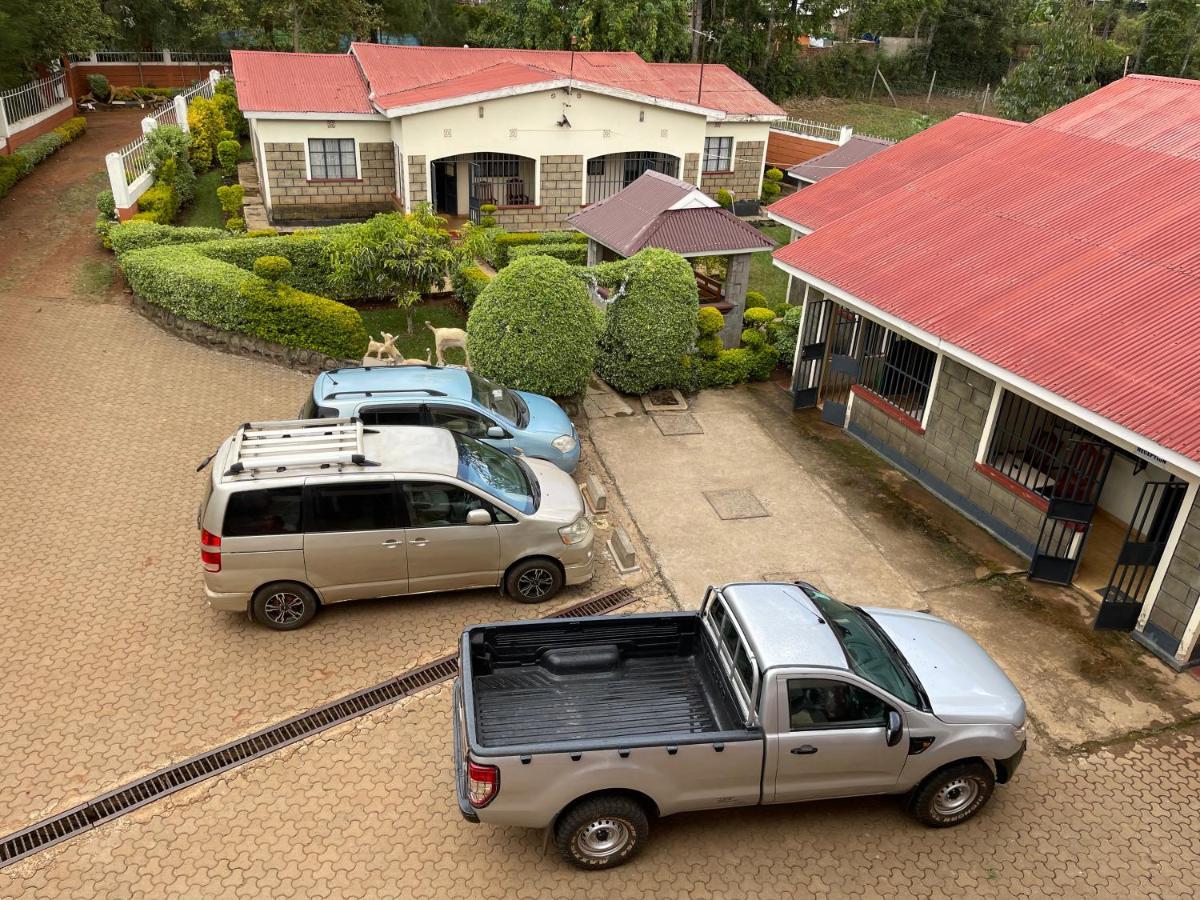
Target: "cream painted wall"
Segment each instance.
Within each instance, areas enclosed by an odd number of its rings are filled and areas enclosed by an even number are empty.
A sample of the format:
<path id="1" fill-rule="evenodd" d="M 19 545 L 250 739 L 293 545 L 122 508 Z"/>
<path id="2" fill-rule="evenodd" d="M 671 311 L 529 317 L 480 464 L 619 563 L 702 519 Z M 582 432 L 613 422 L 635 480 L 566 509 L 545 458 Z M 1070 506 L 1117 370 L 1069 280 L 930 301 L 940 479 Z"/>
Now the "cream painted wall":
<path id="1" fill-rule="evenodd" d="M 361 142 L 387 142 L 393 140 L 391 123 L 381 117 L 377 120 L 298 120 L 258 119 L 254 122 L 262 143 L 303 143 L 312 138 L 353 138 Z"/>

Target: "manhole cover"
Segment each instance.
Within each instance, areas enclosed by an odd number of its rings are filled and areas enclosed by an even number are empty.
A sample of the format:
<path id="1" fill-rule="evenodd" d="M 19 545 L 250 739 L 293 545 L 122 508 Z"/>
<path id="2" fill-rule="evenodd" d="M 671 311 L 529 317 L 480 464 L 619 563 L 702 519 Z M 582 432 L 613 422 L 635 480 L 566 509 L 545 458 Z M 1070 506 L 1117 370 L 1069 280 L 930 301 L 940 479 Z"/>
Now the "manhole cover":
<path id="1" fill-rule="evenodd" d="M 685 411 L 688 407 L 683 395 L 676 389 L 659 389 L 642 396 L 643 405 L 647 412 Z"/>
<path id="2" fill-rule="evenodd" d="M 653 416 L 653 420 L 662 434 L 668 436 L 695 434 L 703 434 L 703 429 L 692 415 L 688 413 L 673 413 Z"/>
<path id="3" fill-rule="evenodd" d="M 770 515 L 755 495 L 749 489 L 728 489 L 716 491 L 704 491 L 704 495 L 719 517 L 724 520 L 766 517 Z"/>

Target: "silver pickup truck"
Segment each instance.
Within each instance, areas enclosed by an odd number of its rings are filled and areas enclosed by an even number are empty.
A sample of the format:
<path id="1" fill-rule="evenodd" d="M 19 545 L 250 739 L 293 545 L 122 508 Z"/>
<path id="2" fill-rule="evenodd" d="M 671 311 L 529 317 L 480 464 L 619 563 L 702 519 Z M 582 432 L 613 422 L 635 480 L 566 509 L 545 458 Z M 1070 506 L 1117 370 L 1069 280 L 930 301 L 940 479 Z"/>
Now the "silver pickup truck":
<path id="1" fill-rule="evenodd" d="M 965 632 L 938 618 L 914 612 L 849 606 L 803 583 L 739 583 L 709 589 L 699 612 L 546 620 L 476 626 L 463 633 L 453 712 L 458 803 L 464 818 L 489 824 L 549 828 L 564 859 L 586 870 L 612 867 L 629 860 L 646 841 L 652 818 L 692 810 L 879 794 L 907 794 L 910 812 L 925 825 L 944 828 L 971 818 L 988 800 L 996 784 L 1011 780 L 1027 745 L 1024 699 L 994 661 Z"/>

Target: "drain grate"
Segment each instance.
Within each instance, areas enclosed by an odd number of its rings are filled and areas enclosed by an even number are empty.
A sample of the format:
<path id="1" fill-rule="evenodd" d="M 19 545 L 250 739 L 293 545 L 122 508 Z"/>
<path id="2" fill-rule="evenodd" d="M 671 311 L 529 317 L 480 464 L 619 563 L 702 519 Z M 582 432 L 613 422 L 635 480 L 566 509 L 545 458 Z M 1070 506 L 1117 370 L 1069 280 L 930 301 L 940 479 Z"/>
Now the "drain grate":
<path id="1" fill-rule="evenodd" d="M 455 676 L 459 670 L 457 654 L 439 658 L 381 683 L 346 696 L 159 771 L 44 820 L 0 840 L 0 868 L 24 858 L 187 787 L 370 712 Z M 576 618 L 607 613 L 633 602 L 635 595 L 626 587 L 588 599 L 552 614 L 549 618 Z"/>

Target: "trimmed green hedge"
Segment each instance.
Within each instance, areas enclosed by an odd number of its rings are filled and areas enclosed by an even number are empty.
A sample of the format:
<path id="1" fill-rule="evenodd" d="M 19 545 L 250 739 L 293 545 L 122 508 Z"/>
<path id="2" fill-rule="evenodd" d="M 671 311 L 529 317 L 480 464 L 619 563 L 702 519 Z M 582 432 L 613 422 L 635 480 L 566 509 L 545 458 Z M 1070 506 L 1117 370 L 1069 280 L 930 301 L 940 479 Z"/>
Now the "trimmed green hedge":
<path id="1" fill-rule="evenodd" d="M 504 268 L 510 261 L 510 251 L 516 248 L 537 245 L 572 243 L 576 242 L 586 244 L 588 237 L 580 232 L 513 232 L 498 234 L 495 238 L 495 259 L 494 264 L 497 270 Z"/>
<path id="2" fill-rule="evenodd" d="M 464 264 L 455 268 L 451 274 L 451 281 L 454 294 L 463 305 L 469 311 L 482 291 L 491 280 L 491 276 L 478 266 L 471 264 Z"/>
<path id="3" fill-rule="evenodd" d="M 245 237 L 230 238 L 226 231 L 219 234 L 225 239 L 206 244 L 199 249 L 204 255 L 227 262 L 249 271 L 253 269 L 254 259 L 263 256 L 278 256 L 286 259 L 293 265 L 288 281 L 296 290 L 340 300 L 355 299 L 357 295 L 334 291 L 330 281 L 330 268 L 326 255 L 328 242 L 323 230 L 314 229 L 285 236 L 249 238 Z"/>
<path id="4" fill-rule="evenodd" d="M 369 340 L 360 313 L 344 304 L 300 291 L 288 285 L 272 285 L 255 276 L 244 280 L 241 287 L 241 295 L 245 301 L 241 331 L 286 346 L 313 349 L 336 358 L 356 358 L 361 356 Z"/>
<path id="5" fill-rule="evenodd" d="M 113 251 L 119 256 L 129 252 L 153 247 L 180 244 L 186 244 L 224 239 L 229 236 L 225 229 L 193 227 L 177 227 L 142 221 L 130 221 L 110 227 L 109 236 Z"/>
<path id="6" fill-rule="evenodd" d="M 535 244 L 527 246 L 518 246 L 510 248 L 508 252 L 508 258 L 510 262 L 523 257 L 533 255 L 542 255 L 554 257 L 572 265 L 582 265 L 586 263 L 587 255 L 587 246 L 576 242 L 557 244 Z"/>
<path id="7" fill-rule="evenodd" d="M 579 396 L 583 393 L 593 368 L 602 317 L 590 300 L 582 283 L 562 261 L 546 256 L 527 256 L 502 269 L 479 295 L 470 313 L 467 325 L 471 362 L 475 372 L 511 387 L 557 397 Z"/>
<path id="8" fill-rule="evenodd" d="M 73 117 L 51 131 L 34 139 L 20 147 L 7 156 L 0 156 L 0 198 L 4 197 L 20 179 L 28 175 L 37 164 L 86 132 L 86 119 L 82 117 Z"/>

